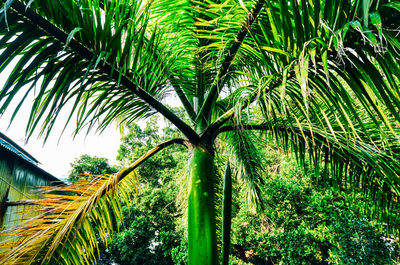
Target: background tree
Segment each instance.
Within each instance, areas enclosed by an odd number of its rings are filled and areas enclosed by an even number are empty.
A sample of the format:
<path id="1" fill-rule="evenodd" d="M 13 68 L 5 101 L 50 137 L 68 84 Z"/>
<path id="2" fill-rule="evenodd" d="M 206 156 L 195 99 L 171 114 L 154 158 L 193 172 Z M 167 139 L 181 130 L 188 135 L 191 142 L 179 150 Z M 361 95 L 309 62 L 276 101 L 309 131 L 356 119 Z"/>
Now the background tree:
<path id="1" fill-rule="evenodd" d="M 137 170 L 141 184 L 137 199 L 122 208 L 125 226 L 117 232 L 106 248 L 103 244 L 100 248 L 101 255 L 100 264 L 109 264 L 114 263 L 122 265 L 127 264 L 187 264 L 187 239 L 184 234 L 184 227 L 182 223 L 182 217 L 184 210 L 180 208 L 177 198 L 181 191 L 179 187 L 180 179 L 186 168 L 187 155 L 183 147 L 177 146 L 172 150 L 165 150 L 147 160 L 144 165 Z M 130 124 L 125 128 L 118 153 L 117 160 L 122 164 L 128 165 L 138 159 L 137 154 L 143 153 L 148 150 L 158 142 L 174 138 L 178 130 L 165 125 L 161 128 L 158 123 L 162 123 L 158 116 L 154 116 L 142 127 L 136 124 Z"/>
<path id="2" fill-rule="evenodd" d="M 242 199 L 246 192 L 240 182 L 234 181 L 234 197 L 232 203 L 233 211 L 231 264 L 276 264 L 281 262 L 289 264 L 397 264 L 400 258 L 398 241 L 379 230 L 379 226 L 372 225 L 370 216 L 364 211 L 366 203 L 371 208 L 373 203 L 365 200 L 360 194 L 355 194 L 350 191 L 327 188 L 312 182 L 313 171 L 303 172 L 297 165 L 292 153 L 287 154 L 272 141 L 258 138 L 257 146 L 263 154 L 265 167 L 260 177 L 263 181 L 261 187 L 264 210 L 256 212 L 250 203 Z M 183 209 L 177 207 L 177 196 L 183 190 L 179 184 L 179 179 L 185 168 L 185 150 L 177 148 L 172 153 L 162 152 L 152 157 L 141 167 L 140 176 L 141 186 L 137 200 L 123 207 L 124 227 L 117 231 L 107 246 L 100 245 L 100 264 L 187 264 L 187 240 L 182 222 Z M 126 150 L 149 149 L 154 143 L 143 140 L 155 138 L 167 140 L 171 129 L 169 127 L 161 128 L 153 121 L 149 121 L 143 129 L 134 124 L 124 131 L 118 155 L 123 161 L 136 159 L 123 154 L 136 154 Z M 168 160 L 174 163 L 165 163 L 165 156 L 169 156 Z"/>
<path id="3" fill-rule="evenodd" d="M 240 186 L 236 182 L 233 203 L 232 238 L 232 264 L 379 264 L 398 264 L 400 257 L 399 242 L 393 236 L 389 236 L 371 221 L 371 217 L 365 210 L 365 204 L 372 208 L 373 202 L 367 200 L 361 195 L 350 191 L 324 187 L 313 182 L 313 171 L 305 172 L 297 166 L 293 154 L 285 154 L 282 149 L 270 142 L 263 148 L 268 165 L 264 174 L 264 182 L 262 186 L 262 196 L 265 208 L 257 213 L 241 198 L 244 194 Z M 397 208 L 394 214 L 399 213 Z M 395 222 L 394 226 L 400 225 Z"/>
<path id="4" fill-rule="evenodd" d="M 183 227 L 180 226 L 181 215 L 175 204 L 175 197 L 178 192 L 178 188 L 171 181 L 155 187 L 151 183 L 146 183 L 141 187 L 138 200 L 123 208 L 124 224 L 124 228 L 117 232 L 107 247 L 104 246 L 99 249 L 102 251 L 99 264 L 142 264 L 146 265 L 155 264 L 186 264 L 187 260 L 187 240 L 184 235 Z"/>
<path id="5" fill-rule="evenodd" d="M 56 189 L 76 192 L 76 197 L 55 197 L 60 202 L 55 205 L 51 194 L 41 201 L 47 213 L 16 230 L 28 238 L 4 256 L 3 263 L 17 260 L 26 264 L 39 260 L 45 263 L 91 263 L 95 258 L 96 241 L 88 220 L 95 220 L 105 241 L 110 233 L 110 215 L 114 214 L 120 219 L 121 212 L 120 201 L 126 201 L 135 189 L 130 186 L 138 183 L 133 170 L 153 154 L 173 144 L 180 144 L 188 147 L 188 248 L 189 264 L 217 264 L 218 255 L 215 211 L 216 207 L 215 188 L 221 183 L 215 161 L 217 155 L 227 147 L 235 157 L 236 174 L 247 190 L 246 197 L 255 204 L 260 204 L 262 160 L 248 130 L 268 132 L 287 149 L 291 148 L 297 154 L 299 163 L 303 164 L 307 154 L 319 182 L 337 186 L 351 186 L 374 198 L 378 209 L 385 209 L 384 213 L 389 213 L 398 200 L 400 179 L 398 123 L 400 119 L 399 80 L 399 1 L 346 0 L 344 1 L 302 1 L 296 0 L 271 2 L 262 0 L 236 1 L 143 1 L 41 0 L 29 1 L 7 0 L 3 6 L 0 47 L 0 72 L 12 61 L 16 62 L 0 94 L 0 112 L 5 111 L 18 94 L 22 99 L 13 111 L 15 115 L 30 93 L 36 93 L 27 127 L 28 135 L 37 129 L 46 139 L 63 109 L 69 111 L 66 123 L 76 114 L 77 132 L 85 128 L 106 127 L 114 120 L 127 124 L 158 112 L 180 130 L 183 137 L 162 143 L 116 175 Z M 177 96 L 185 110 L 188 123 L 179 117 L 161 101 L 172 93 Z M 251 108 L 258 108 L 261 115 L 251 115 Z M 56 219 L 47 219 L 50 212 Z M 378 215 L 380 222 L 387 215 Z"/>
<path id="6" fill-rule="evenodd" d="M 123 130 L 127 132 L 122 136 L 120 147 L 118 151 L 117 160 L 124 166 L 128 166 L 135 162 L 139 157 L 158 143 L 167 141 L 179 137 L 179 131 L 172 127 L 157 115 L 149 119 L 143 129 L 139 125 L 132 123 L 127 125 Z M 184 147 L 178 146 L 173 149 L 174 151 L 169 150 L 161 151 L 159 155 L 147 159 L 145 167 L 140 167 L 136 170 L 144 182 L 153 182 L 156 186 L 155 182 L 162 181 L 159 178 L 160 175 L 168 176 L 165 180 L 170 180 L 175 173 L 182 169 L 182 165 L 187 161 L 187 156 L 184 151 Z M 164 123 L 164 126 L 160 127 L 159 123 Z M 173 170 L 175 167 L 178 171 Z M 165 172 L 169 170 L 171 173 Z"/>
<path id="7" fill-rule="evenodd" d="M 68 178 L 69 181 L 75 181 L 81 179 L 87 179 L 89 174 L 92 175 L 105 175 L 117 173 L 119 171 L 114 167 L 109 165 L 108 159 L 100 157 L 90 156 L 85 154 L 75 159 L 75 161 L 70 164 L 71 168 Z"/>

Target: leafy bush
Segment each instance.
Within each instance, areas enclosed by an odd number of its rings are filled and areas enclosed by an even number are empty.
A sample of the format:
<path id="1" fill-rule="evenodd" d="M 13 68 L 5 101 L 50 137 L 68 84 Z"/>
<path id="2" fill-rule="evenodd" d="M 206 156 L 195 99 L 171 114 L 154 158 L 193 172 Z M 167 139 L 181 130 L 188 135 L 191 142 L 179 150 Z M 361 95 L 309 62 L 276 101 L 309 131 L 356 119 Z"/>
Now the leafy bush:
<path id="1" fill-rule="evenodd" d="M 123 210 L 125 227 L 115 234 L 111 244 L 107 248 L 108 254 L 102 257 L 102 263 L 107 264 L 116 263 L 121 265 L 136 264 L 158 264 L 162 265 L 175 264 L 180 260 L 186 261 L 185 239 L 181 233 L 177 230 L 175 222 L 177 210 L 172 196 L 175 192 L 174 188 L 170 186 L 159 188 L 158 189 L 148 184 L 142 186 L 139 198 L 132 203 L 129 208 L 125 206 Z"/>
<path id="2" fill-rule="evenodd" d="M 358 208 L 351 203 L 355 199 L 344 193 L 331 190 L 319 190 L 311 185 L 309 178 L 303 177 L 293 170 L 289 177 L 279 176 L 273 176 L 265 184 L 263 188 L 263 196 L 265 207 L 261 214 L 256 214 L 247 208 L 246 204 L 238 201 L 239 206 L 233 220 L 233 254 L 241 260 L 255 264 L 273 264 L 277 263 L 290 264 L 394 264 L 398 248 L 397 243 L 386 241 L 383 234 L 378 231 Z M 231 264 L 244 264 L 237 262 L 233 259 Z"/>
<path id="3" fill-rule="evenodd" d="M 92 156 L 85 154 L 74 160 L 74 162 L 70 163 L 71 169 L 69 173 L 68 180 L 73 181 L 82 179 L 86 179 L 91 176 L 87 175 L 102 175 L 115 173 L 118 171 L 116 167 L 110 166 L 108 159 L 100 157 Z"/>

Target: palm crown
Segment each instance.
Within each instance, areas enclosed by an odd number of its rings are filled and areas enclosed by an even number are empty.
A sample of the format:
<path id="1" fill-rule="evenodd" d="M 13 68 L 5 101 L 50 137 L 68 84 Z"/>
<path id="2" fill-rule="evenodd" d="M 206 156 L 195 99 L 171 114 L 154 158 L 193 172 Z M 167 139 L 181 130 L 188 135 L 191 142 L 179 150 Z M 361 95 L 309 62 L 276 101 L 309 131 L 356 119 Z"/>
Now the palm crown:
<path id="1" fill-rule="evenodd" d="M 221 139 L 236 157 L 235 165 L 247 186 L 249 200 L 259 202 L 257 180 L 261 169 L 258 154 L 249 131 L 256 130 L 269 133 L 286 148 L 290 148 L 298 155 L 300 164 L 308 152 L 319 181 L 343 187 L 351 186 L 377 198 L 381 206 L 392 208 L 400 188 L 399 141 L 400 101 L 399 84 L 400 68 L 399 61 L 400 43 L 398 31 L 400 14 L 400 1 L 306 1 L 302 0 L 278 1 L 251 0 L 201 1 L 175 0 L 171 1 L 93 0 L 25 1 L 9 0 L 4 2 L 0 32 L 0 72 L 12 62 L 17 62 L 0 93 L 0 111 L 4 112 L 17 95 L 22 95 L 22 99 L 15 109 L 13 119 L 29 93 L 35 94 L 27 128 L 29 135 L 37 129 L 47 138 L 61 111 L 68 111 L 68 124 L 74 117 L 77 132 L 85 128 L 105 127 L 115 120 L 121 123 L 129 123 L 159 112 L 181 131 L 185 139 L 177 139 L 164 143 L 150 151 L 148 156 L 174 143 L 185 144 L 191 153 L 189 168 L 192 183 L 189 195 L 189 259 L 191 264 L 213 264 L 217 261 L 214 210 L 209 204 L 213 201 L 213 159 L 220 146 L 215 146 L 215 139 Z M 44 259 L 50 263 L 52 254 L 57 253 L 67 263 L 86 261 L 80 252 L 67 254 L 56 247 L 71 243 L 66 239 L 69 233 L 49 234 L 45 246 L 51 246 Z M 163 103 L 172 93 L 178 97 L 187 115 L 188 123 L 178 117 Z M 102 185 L 115 185 L 145 158 L 114 176 L 115 182 L 100 178 Z M 76 229 L 90 211 L 85 208 L 85 213 L 67 224 L 72 229 Z M 93 195 L 91 209 L 110 188 Z M 14 251 L 7 259 L 27 257 Z M 190 242 L 200 242 L 198 247 Z"/>

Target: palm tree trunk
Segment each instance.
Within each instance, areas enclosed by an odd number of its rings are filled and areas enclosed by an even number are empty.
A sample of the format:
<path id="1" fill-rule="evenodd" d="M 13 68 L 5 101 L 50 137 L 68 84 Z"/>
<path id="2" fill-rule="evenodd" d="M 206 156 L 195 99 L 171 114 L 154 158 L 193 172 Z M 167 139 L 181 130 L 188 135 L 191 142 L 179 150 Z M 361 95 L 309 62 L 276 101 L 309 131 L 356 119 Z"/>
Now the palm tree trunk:
<path id="1" fill-rule="evenodd" d="M 207 150 L 201 147 L 194 147 L 191 151 L 191 155 L 189 163 L 190 192 L 188 202 L 188 230 L 189 252 L 189 265 L 213 265 L 217 264 L 217 260 L 216 227 L 215 220 L 214 197 L 214 156 Z"/>

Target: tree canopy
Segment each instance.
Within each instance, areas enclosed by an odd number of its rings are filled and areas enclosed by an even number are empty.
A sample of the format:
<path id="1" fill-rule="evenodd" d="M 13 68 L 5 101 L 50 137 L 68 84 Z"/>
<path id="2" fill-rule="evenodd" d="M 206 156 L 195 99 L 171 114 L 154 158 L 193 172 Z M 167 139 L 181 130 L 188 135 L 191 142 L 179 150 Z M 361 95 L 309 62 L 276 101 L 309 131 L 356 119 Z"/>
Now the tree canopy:
<path id="1" fill-rule="evenodd" d="M 158 144 L 127 168 L 110 177 L 97 179 L 98 191 L 90 190 L 93 183 L 83 181 L 56 191 L 74 191 L 78 196 L 73 198 L 56 197 L 65 203 L 54 206 L 51 195 L 41 202 L 49 212 L 49 206 L 59 218 L 44 221 L 44 215 L 17 231 L 28 238 L 8 253 L 2 261 L 32 262 L 38 260 L 44 263 L 59 261 L 69 264 L 90 263 L 95 259 L 96 240 L 86 220 L 92 218 L 102 227 L 104 241 L 111 222 L 100 219 L 102 213 L 109 217 L 110 213 L 99 201 L 112 205 L 113 213 L 118 217 L 120 213 L 119 203 L 129 198 L 124 190 L 121 196 L 112 196 L 125 181 L 136 183 L 134 169 L 155 153 L 174 144 L 186 145 L 189 154 L 188 179 L 188 212 L 189 264 L 216 264 L 218 260 L 218 241 L 215 215 L 217 201 L 215 190 L 222 181 L 215 160 L 219 153 L 228 149 L 234 158 L 236 177 L 243 179 L 247 199 L 260 206 L 262 158 L 250 131 L 256 130 L 272 135 L 281 146 L 296 153 L 300 164 L 304 166 L 307 155 L 315 172 L 316 180 L 333 186 L 361 191 L 376 202 L 376 216 L 378 220 L 389 224 L 393 205 L 399 202 L 400 184 L 399 142 L 400 102 L 399 83 L 400 69 L 399 58 L 400 44 L 399 39 L 400 3 L 396 0 L 369 0 L 319 1 L 297 0 L 282 1 L 244 0 L 205 1 L 173 0 L 134 1 L 130 0 L 6 0 L 2 6 L 0 34 L 0 73 L 10 66 L 11 72 L 0 92 L 0 112 L 12 111 L 12 120 L 18 117 L 21 104 L 29 104 L 27 95 L 34 95 L 27 126 L 28 137 L 36 130 L 46 139 L 63 112 L 69 117 L 61 122 L 76 124 L 76 133 L 85 129 L 104 128 L 114 121 L 127 124 L 159 113 L 181 132 L 181 137 Z M 184 118 L 164 103 L 172 95 L 178 98 L 185 111 Z M 36 229 L 44 229 L 39 241 Z M 16 105 L 10 103 L 20 99 Z"/>
<path id="2" fill-rule="evenodd" d="M 112 174 L 118 172 L 117 169 L 109 165 L 108 159 L 100 157 L 85 155 L 81 155 L 80 157 L 75 159 L 75 161 L 71 163 L 71 169 L 69 173 L 68 180 L 71 181 L 78 180 L 82 178 L 87 178 L 91 175 L 101 175 Z"/>
<path id="3" fill-rule="evenodd" d="M 229 252 L 231 256 L 230 264 L 257 264 L 262 265 L 282 263 L 287 264 L 397 264 L 399 260 L 399 242 L 371 223 L 372 217 L 364 209 L 366 203 L 370 208 L 372 203 L 360 194 L 331 188 L 313 183 L 313 170 L 305 172 L 298 167 L 292 153 L 287 153 L 268 138 L 260 137 L 257 145 L 263 154 L 265 167 L 261 174 L 261 197 L 264 206 L 262 210 L 257 212 L 251 203 L 242 199 L 246 192 L 242 187 L 243 182 L 234 179 L 233 186 L 232 213 L 232 246 Z M 158 154 L 150 159 L 138 170 L 141 186 L 136 200 L 122 207 L 125 226 L 119 229 L 107 245 L 100 245 L 100 264 L 108 265 L 114 263 L 121 265 L 138 264 L 148 265 L 153 264 L 187 264 L 187 239 L 184 234 L 185 208 L 177 197 L 185 192 L 180 180 L 186 166 L 185 150 L 178 147 Z M 143 139 L 167 139 L 170 135 L 168 127 L 161 129 L 152 121 L 141 127 L 135 124 L 124 131 L 117 160 L 123 163 L 127 160 L 136 160 L 135 156 L 137 148 L 149 149 L 154 143 Z M 221 213 L 217 211 L 217 219 L 221 218 Z M 220 158 L 222 163 L 226 158 Z"/>

